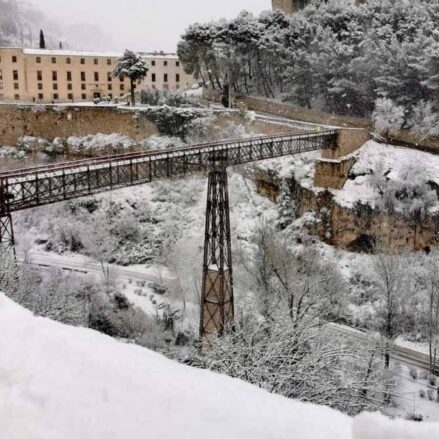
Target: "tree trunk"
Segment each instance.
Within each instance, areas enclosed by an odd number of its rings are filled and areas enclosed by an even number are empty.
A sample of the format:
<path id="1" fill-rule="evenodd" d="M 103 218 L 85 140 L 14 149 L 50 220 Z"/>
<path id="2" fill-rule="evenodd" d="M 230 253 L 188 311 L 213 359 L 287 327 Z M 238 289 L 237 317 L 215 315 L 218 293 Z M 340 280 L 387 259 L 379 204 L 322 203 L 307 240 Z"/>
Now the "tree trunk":
<path id="1" fill-rule="evenodd" d="M 130 91 L 131 95 L 131 106 L 134 107 L 135 105 L 135 82 L 132 78 L 130 81 L 131 89 Z"/>

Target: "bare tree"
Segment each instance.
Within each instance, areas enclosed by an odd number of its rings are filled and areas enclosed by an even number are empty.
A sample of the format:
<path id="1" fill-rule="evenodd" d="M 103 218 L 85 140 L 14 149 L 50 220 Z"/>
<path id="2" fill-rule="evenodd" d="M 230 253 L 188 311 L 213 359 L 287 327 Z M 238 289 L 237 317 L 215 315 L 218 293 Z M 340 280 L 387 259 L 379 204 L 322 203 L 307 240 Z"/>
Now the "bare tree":
<path id="1" fill-rule="evenodd" d="M 409 287 L 408 283 L 409 279 L 406 275 L 406 268 L 403 259 L 398 256 L 376 253 L 373 265 L 376 281 L 376 294 L 374 306 L 376 314 L 375 327 L 385 339 L 385 366 L 389 369 L 390 359 L 390 350 L 397 337 L 403 332 L 406 322 L 406 308 L 408 291 Z"/>

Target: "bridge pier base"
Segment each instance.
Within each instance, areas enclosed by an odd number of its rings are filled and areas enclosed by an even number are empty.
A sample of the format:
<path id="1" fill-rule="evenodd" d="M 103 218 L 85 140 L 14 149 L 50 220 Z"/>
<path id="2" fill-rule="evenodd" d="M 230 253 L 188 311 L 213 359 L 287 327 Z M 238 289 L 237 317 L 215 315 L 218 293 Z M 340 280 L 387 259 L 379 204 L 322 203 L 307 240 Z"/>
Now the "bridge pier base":
<path id="1" fill-rule="evenodd" d="M 224 163 L 219 169 L 210 171 L 208 179 L 207 207 L 206 212 L 205 235 L 200 317 L 200 336 L 203 341 L 208 343 L 217 336 L 221 336 L 228 330 L 232 328 L 234 317 L 233 275 L 232 264 L 231 241 L 227 172 Z"/>

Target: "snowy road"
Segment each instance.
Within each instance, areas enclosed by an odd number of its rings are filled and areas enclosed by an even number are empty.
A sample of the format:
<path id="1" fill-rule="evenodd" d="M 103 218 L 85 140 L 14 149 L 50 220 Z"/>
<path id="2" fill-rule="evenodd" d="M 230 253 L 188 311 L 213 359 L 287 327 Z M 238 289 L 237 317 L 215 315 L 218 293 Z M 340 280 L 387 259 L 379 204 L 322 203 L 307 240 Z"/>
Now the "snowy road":
<path id="1" fill-rule="evenodd" d="M 87 257 L 68 255 L 60 255 L 43 252 L 32 252 L 28 257 L 31 264 L 37 266 L 45 268 L 55 268 L 85 274 L 89 274 L 99 276 L 103 276 L 103 269 L 101 264 Z M 127 268 L 110 264 L 104 266 L 109 268 L 109 272 L 110 276 L 115 278 L 130 279 L 137 281 L 142 281 L 153 282 L 166 285 L 171 283 L 172 279 L 155 269 L 146 269 L 142 267 L 134 267 Z M 24 258 L 19 255 L 18 262 L 24 262 Z"/>

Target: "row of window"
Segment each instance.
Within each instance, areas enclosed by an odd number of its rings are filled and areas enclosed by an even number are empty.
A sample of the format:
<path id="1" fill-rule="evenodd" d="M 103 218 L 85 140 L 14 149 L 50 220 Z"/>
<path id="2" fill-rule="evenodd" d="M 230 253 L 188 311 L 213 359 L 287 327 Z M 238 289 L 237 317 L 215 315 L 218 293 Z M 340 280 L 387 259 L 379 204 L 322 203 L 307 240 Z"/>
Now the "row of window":
<path id="1" fill-rule="evenodd" d="M 53 64 L 57 64 L 59 58 L 55 57 L 51 57 L 51 63 Z M 41 64 L 42 60 L 41 56 L 36 56 L 35 60 L 37 64 Z M 71 64 L 72 62 L 72 58 L 68 57 L 65 58 L 65 63 L 67 64 Z M 112 65 L 113 60 L 109 58 L 105 60 L 107 65 Z M 17 63 L 18 61 L 17 56 L 13 55 L 12 58 L 12 63 Z M 94 66 L 99 64 L 99 58 L 95 58 L 94 57 L 93 62 Z M 86 58 L 80 58 L 80 63 L 84 65 L 86 64 Z M 152 60 L 151 62 L 151 66 L 156 66 L 157 61 L 156 60 Z M 168 60 L 164 60 L 163 62 L 163 66 L 168 66 Z M 175 66 L 177 67 L 181 66 L 179 61 L 175 61 Z M 0 63 L 1 61 L 1 56 L 0 58 Z"/>

